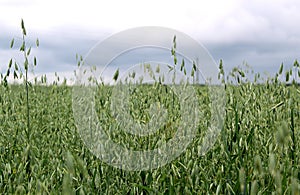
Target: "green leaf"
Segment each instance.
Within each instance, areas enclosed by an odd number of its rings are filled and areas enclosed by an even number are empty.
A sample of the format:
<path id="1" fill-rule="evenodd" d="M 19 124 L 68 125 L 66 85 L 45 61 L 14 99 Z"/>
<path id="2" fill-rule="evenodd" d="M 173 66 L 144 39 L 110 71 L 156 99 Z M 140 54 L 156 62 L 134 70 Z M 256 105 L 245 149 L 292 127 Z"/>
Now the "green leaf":
<path id="1" fill-rule="evenodd" d="M 6 75 L 6 77 L 8 77 L 10 73 L 10 69 L 8 69 Z"/>
<path id="2" fill-rule="evenodd" d="M 20 48 L 20 51 L 25 51 L 25 43 L 24 40 Z"/>
<path id="3" fill-rule="evenodd" d="M 184 60 L 182 60 L 181 67 L 180 66 L 180 71 L 182 71 L 185 65 L 184 62 Z"/>
<path id="4" fill-rule="evenodd" d="M 222 70 L 223 68 L 223 63 L 222 59 L 220 59 L 219 68 L 219 70 Z"/>
<path id="5" fill-rule="evenodd" d="M 14 66 L 14 68 L 17 72 L 18 70 L 18 65 L 15 61 Z"/>
<path id="6" fill-rule="evenodd" d="M 288 70 L 286 73 L 286 82 L 290 81 L 289 80 L 289 77 L 290 75 Z"/>
<path id="7" fill-rule="evenodd" d="M 12 64 L 12 59 L 10 59 L 9 63 L 8 68 L 11 68 Z"/>
<path id="8" fill-rule="evenodd" d="M 27 72 L 28 68 L 28 59 L 25 59 L 24 66 L 24 67 Z"/>
<path id="9" fill-rule="evenodd" d="M 23 19 L 21 19 L 21 27 L 22 29 L 25 28 Z"/>
<path id="10" fill-rule="evenodd" d="M 173 47 L 171 50 L 172 57 L 173 56 L 175 55 L 175 51 Z"/>
<path id="11" fill-rule="evenodd" d="M 197 69 L 196 63 L 193 61 L 193 70 L 196 71 Z"/>
<path id="12" fill-rule="evenodd" d="M 270 110 L 271 111 L 283 105 L 284 103 L 284 101 L 281 101 L 281 102 L 273 106 Z"/>
<path id="13" fill-rule="evenodd" d="M 37 64 L 37 60 L 35 56 L 34 58 L 34 66 L 38 65 Z"/>
<path id="14" fill-rule="evenodd" d="M 135 78 L 136 73 L 134 72 L 132 72 L 131 77 L 134 78 Z"/>
<path id="15" fill-rule="evenodd" d="M 13 48 L 14 44 L 14 37 L 11 41 L 10 46 L 10 48 Z"/>
<path id="16" fill-rule="evenodd" d="M 26 35 L 26 31 L 23 19 L 21 21 L 21 27 L 23 31 L 23 35 L 27 36 Z"/>
<path id="17" fill-rule="evenodd" d="M 114 74 L 113 79 L 116 81 L 118 79 L 119 73 L 119 69 L 117 69 L 117 70 Z"/>
<path id="18" fill-rule="evenodd" d="M 160 67 L 159 64 L 156 68 L 156 71 L 154 72 L 159 73 L 160 71 Z"/>
<path id="19" fill-rule="evenodd" d="M 177 65 L 177 59 L 175 55 L 174 58 L 174 64 Z"/>
<path id="20" fill-rule="evenodd" d="M 283 70 L 283 63 L 281 63 L 279 71 L 279 75 L 281 75 Z"/>
<path id="21" fill-rule="evenodd" d="M 243 77 L 244 79 L 245 75 L 244 72 L 240 70 L 238 70 L 238 71 L 242 78 Z"/>
<path id="22" fill-rule="evenodd" d="M 297 60 L 295 60 L 293 66 L 295 67 L 299 67 L 299 64 Z"/>
<path id="23" fill-rule="evenodd" d="M 176 48 L 176 35 L 174 35 L 173 39 L 173 43 L 175 50 Z"/>
<path id="24" fill-rule="evenodd" d="M 18 78 L 18 76 L 15 70 L 14 72 L 14 79 Z"/>
<path id="25" fill-rule="evenodd" d="M 31 52 L 31 47 L 29 47 L 29 49 L 27 51 L 27 56 L 29 56 Z"/>
<path id="26" fill-rule="evenodd" d="M 174 68 L 172 66 L 168 65 L 169 71 L 170 73 Z"/>

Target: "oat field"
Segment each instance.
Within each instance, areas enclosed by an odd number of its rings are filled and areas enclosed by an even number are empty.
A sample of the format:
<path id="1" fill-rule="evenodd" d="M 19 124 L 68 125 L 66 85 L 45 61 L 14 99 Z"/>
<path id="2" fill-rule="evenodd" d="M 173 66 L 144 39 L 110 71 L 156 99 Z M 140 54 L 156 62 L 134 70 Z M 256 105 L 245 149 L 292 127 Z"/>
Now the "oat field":
<path id="1" fill-rule="evenodd" d="M 127 171 L 113 167 L 101 161 L 90 152 L 80 137 L 75 124 L 72 107 L 72 86 L 54 83 L 46 85 L 27 81 L 27 71 L 32 59 L 32 65 L 36 65 L 36 58 L 31 58 L 29 48 L 21 46 L 20 52 L 24 52 L 24 62 L 15 65 L 13 61 L 9 64 L 10 73 L 20 77 L 19 69 L 23 69 L 24 84 L 10 84 L 5 81 L 7 73 L 1 74 L 0 99 L 0 194 L 162 194 L 300 194 L 300 188 L 300 88 L 299 84 L 300 68 L 296 60 L 290 70 L 285 71 L 283 66 L 278 67 L 278 73 L 273 77 L 261 80 L 259 74 L 255 74 L 254 80 L 247 79 L 246 71 L 240 68 L 236 68 L 228 73 L 224 73 L 221 61 L 219 69 L 224 78 L 223 82 L 226 93 L 226 104 L 223 128 L 214 145 L 205 155 L 199 155 L 199 146 L 209 125 L 210 111 L 209 104 L 211 100 L 206 86 L 194 86 L 203 117 L 199 122 L 196 136 L 186 150 L 177 158 L 165 166 L 153 170 L 143 171 Z M 110 135 L 114 141 L 123 143 L 130 148 L 142 150 L 151 148 L 155 148 L 160 139 L 168 140 L 173 136 L 176 129 L 172 123 L 180 117 L 178 100 L 167 85 L 141 85 L 137 87 L 130 100 L 131 115 L 135 120 L 146 122 L 150 119 L 146 111 L 152 102 L 161 101 L 166 106 L 169 114 L 168 123 L 161 127 L 157 133 L 150 138 L 133 137 L 120 129 L 120 133 Z M 112 86 L 98 85 L 96 98 L 97 114 L 107 119 L 101 123 L 107 128 L 117 125 L 109 110 L 111 99 Z M 22 24 L 23 34 L 26 35 L 25 28 Z"/>

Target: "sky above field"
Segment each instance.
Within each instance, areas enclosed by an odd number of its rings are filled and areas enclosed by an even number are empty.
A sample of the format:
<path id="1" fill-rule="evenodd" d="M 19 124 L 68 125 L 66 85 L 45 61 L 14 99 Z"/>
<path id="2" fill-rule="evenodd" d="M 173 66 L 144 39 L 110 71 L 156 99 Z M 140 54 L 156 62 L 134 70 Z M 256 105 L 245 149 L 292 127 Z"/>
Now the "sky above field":
<path id="1" fill-rule="evenodd" d="M 20 22 L 23 17 L 28 35 L 28 43 L 34 45 L 36 37 L 40 39 L 40 47 L 33 50 L 33 55 L 37 56 L 39 64 L 35 69 L 36 75 L 58 72 L 62 76 L 71 76 L 77 67 L 75 57 L 76 53 L 85 56 L 92 47 L 99 42 L 116 33 L 130 28 L 142 26 L 160 26 L 175 29 L 188 35 L 206 47 L 216 62 L 223 58 L 225 70 L 229 71 L 236 66 L 241 66 L 245 61 L 257 72 L 266 72 L 271 75 L 279 69 L 279 65 L 283 62 L 287 66 L 291 66 L 295 59 L 300 59 L 300 0 L 283 0 L 247 1 L 229 0 L 225 1 L 209 0 L 164 1 L 154 0 L 150 1 L 130 0 L 123 1 L 119 0 L 102 1 L 50 0 L 41 1 L 35 0 L 0 0 L 0 72 L 4 72 L 11 57 L 21 60 L 17 47 L 20 42 L 21 35 Z M 11 38 L 15 38 L 16 45 L 14 49 L 9 49 Z"/>

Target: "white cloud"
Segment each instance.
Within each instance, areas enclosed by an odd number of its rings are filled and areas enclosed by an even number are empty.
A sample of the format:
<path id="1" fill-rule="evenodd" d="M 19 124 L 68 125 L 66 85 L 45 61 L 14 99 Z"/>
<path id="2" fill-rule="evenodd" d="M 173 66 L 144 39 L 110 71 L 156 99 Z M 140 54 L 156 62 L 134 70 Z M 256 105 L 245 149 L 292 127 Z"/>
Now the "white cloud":
<path id="1" fill-rule="evenodd" d="M 156 0 L 150 1 L 129 0 L 125 1 L 114 0 L 108 1 L 95 1 L 91 0 L 83 1 L 72 1 L 68 0 L 62 1 L 58 0 L 42 1 L 28 0 L 25 7 L 23 1 L 14 0 L 15 3 L 8 3 L 11 1 L 6 1 L 1 3 L 0 21 L 9 25 L 19 24 L 21 17 L 24 18 L 30 29 L 35 30 L 51 30 L 68 25 L 83 31 L 103 30 L 108 29 L 114 32 L 134 27 L 151 25 L 175 28 L 179 30 L 188 31 L 208 29 L 217 21 L 236 8 L 238 4 L 237 0 L 221 1 L 214 0 L 208 1 L 203 1 L 189 0 L 184 2 L 167 0 L 163 1 Z"/>
<path id="2" fill-rule="evenodd" d="M 101 32 L 113 33 L 130 28 L 140 26 L 163 26 L 176 29 L 184 32 L 200 40 L 220 41 L 221 42 L 236 41 L 245 39 L 251 41 L 259 39 L 289 38 L 291 40 L 299 40 L 300 27 L 297 27 L 297 21 L 300 21 L 300 14 L 299 12 L 300 2 L 295 0 L 256 1 L 241 1 L 237 0 L 221 1 L 214 0 L 208 1 L 186 0 L 188 1 L 161 1 L 157 0 L 149 1 L 130 0 L 124 1 L 115 0 L 107 1 L 95 1 L 91 0 L 83 1 L 66 0 L 62 1 L 58 0 L 44 1 L 29 0 L 25 2 L 16 0 L 12 1 L 6 0 L 0 3 L 0 22 L 15 28 L 20 24 L 20 18 L 24 18 L 27 28 L 34 32 L 37 31 L 51 35 L 74 36 L 90 36 L 99 37 L 98 33 Z"/>

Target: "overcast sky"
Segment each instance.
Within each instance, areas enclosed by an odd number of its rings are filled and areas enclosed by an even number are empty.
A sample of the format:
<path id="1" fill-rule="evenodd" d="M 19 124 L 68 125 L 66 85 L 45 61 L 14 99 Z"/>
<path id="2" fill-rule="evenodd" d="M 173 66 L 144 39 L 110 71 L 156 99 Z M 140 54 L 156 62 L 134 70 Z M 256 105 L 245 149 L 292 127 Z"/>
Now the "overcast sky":
<path id="1" fill-rule="evenodd" d="M 187 34 L 205 46 L 216 61 L 223 59 L 225 71 L 247 62 L 257 72 L 268 72 L 272 74 L 277 71 L 282 62 L 287 66 L 291 65 L 295 59 L 300 59 L 300 0 L 281 0 L 247 1 L 229 0 L 225 1 L 209 0 L 187 0 L 183 1 L 155 0 L 150 1 L 136 0 L 111 0 L 107 1 L 79 0 L 47 0 L 43 1 L 37 0 L 0 0 L 0 71 L 4 72 L 11 56 L 18 59 L 18 52 L 9 48 L 11 38 L 16 38 L 16 45 L 21 36 L 20 21 L 23 17 L 27 31 L 29 43 L 34 44 L 36 38 L 40 39 L 40 48 L 33 50 L 33 54 L 37 56 L 39 64 L 35 71 L 38 74 L 58 72 L 62 74 L 72 74 L 76 67 L 76 53 L 84 56 L 95 44 L 116 33 L 130 28 L 142 26 L 159 26 L 172 28 Z"/>

